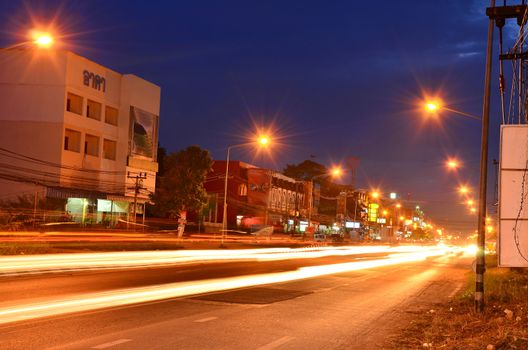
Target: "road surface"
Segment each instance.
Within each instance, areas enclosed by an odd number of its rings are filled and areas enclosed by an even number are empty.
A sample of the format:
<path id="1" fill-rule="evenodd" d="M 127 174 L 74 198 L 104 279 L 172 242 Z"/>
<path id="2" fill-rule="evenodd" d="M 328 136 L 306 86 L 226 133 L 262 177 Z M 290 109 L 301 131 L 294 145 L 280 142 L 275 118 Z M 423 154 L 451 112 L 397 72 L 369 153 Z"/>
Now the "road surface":
<path id="1" fill-rule="evenodd" d="M 389 335 L 396 334 L 399 327 L 404 327 L 412 313 L 421 307 L 446 301 L 464 285 L 465 275 L 470 269 L 471 259 L 454 254 L 419 261 L 331 274 L 245 288 L 90 310 L 0 324 L 0 349 L 266 349 L 378 349 Z M 4 297 L 0 303 L 0 310 L 37 301 L 60 300 L 97 293 L 184 282 L 198 283 L 212 278 L 223 279 L 232 277 L 284 273 L 297 270 L 300 266 L 323 266 L 367 259 L 363 256 L 350 257 L 330 257 L 281 261 L 208 263 L 185 266 L 146 268 L 118 271 L 75 272 L 1 279 L 0 292 Z"/>

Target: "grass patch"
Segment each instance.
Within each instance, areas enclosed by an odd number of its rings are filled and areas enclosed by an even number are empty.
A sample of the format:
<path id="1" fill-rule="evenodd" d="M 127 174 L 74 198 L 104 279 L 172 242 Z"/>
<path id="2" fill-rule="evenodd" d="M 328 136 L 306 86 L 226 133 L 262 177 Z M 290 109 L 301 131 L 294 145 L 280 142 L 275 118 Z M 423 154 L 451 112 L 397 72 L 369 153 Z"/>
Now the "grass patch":
<path id="1" fill-rule="evenodd" d="M 32 243 L 0 243 L 0 255 L 14 255 L 37 254 L 45 254 L 54 252 L 53 247 L 49 243 L 45 242 L 36 242 Z"/>
<path id="2" fill-rule="evenodd" d="M 102 252 L 121 251 L 134 251 L 157 250 L 177 250 L 185 248 L 182 245 L 173 243 L 143 242 L 139 243 L 133 242 L 50 242 L 17 242 L 15 243 L 8 242 L 4 243 L 0 243 L 0 255 L 24 255 L 39 254 L 62 253 Z"/>
<path id="3" fill-rule="evenodd" d="M 428 306 L 418 313 L 413 321 L 398 336 L 388 340 L 384 348 L 389 349 L 491 349 L 495 350 L 510 349 L 528 349 L 528 272 L 524 270 L 503 268 L 497 268 L 495 256 L 487 256 L 487 270 L 485 274 L 485 311 L 481 314 L 474 312 L 474 290 L 475 280 L 474 273 L 469 272 L 466 288 L 453 300 L 446 304 Z"/>
<path id="4" fill-rule="evenodd" d="M 141 243 L 131 242 L 107 242 L 103 243 L 97 242 L 52 242 L 51 244 L 56 251 L 67 252 L 84 252 L 88 251 L 99 252 L 124 251 L 135 251 L 158 250 L 176 250 L 183 249 L 182 245 L 174 243 L 140 242 Z"/>

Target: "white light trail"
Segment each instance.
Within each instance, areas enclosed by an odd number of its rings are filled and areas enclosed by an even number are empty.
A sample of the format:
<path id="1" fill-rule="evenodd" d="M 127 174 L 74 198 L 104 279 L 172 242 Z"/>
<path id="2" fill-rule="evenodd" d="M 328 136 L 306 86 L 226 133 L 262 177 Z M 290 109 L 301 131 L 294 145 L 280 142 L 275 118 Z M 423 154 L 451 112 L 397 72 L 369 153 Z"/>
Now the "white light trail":
<path id="1" fill-rule="evenodd" d="M 271 248 L 228 250 L 188 250 L 166 251 L 116 252 L 68 254 L 54 254 L 23 256 L 6 256 L 0 257 L 0 275 L 25 274 L 45 272 L 50 272 L 132 268 L 171 265 L 219 261 L 264 261 L 294 259 L 317 258 L 332 256 L 344 256 L 364 254 L 375 254 L 379 253 L 386 254 L 394 253 L 428 251 L 432 246 L 398 246 L 392 247 L 385 245 L 372 246 L 317 247 L 307 248 Z"/>
<path id="2" fill-rule="evenodd" d="M 433 247 L 419 251 L 394 254 L 386 258 L 371 260 L 365 260 L 339 264 L 303 267 L 293 271 L 245 276 L 241 276 L 188 282 L 182 282 L 101 292 L 80 294 L 73 297 L 62 298 L 58 300 L 5 307 L 0 310 L 0 324 L 83 311 L 141 303 L 235 289 L 316 277 L 326 275 L 400 264 L 425 260 L 429 257 L 443 256 L 449 252 L 449 248 Z"/>

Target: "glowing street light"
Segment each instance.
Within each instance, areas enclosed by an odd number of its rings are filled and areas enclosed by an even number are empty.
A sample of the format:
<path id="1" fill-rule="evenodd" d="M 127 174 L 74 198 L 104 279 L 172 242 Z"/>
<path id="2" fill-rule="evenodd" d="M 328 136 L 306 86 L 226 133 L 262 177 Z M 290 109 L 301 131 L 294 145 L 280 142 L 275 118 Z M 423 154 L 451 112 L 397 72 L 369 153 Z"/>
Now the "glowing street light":
<path id="1" fill-rule="evenodd" d="M 458 190 L 459 192 L 459 193 L 464 195 L 469 193 L 469 188 L 467 186 L 461 185 L 463 186 L 460 186 Z"/>
<path id="2" fill-rule="evenodd" d="M 51 36 L 47 35 L 42 35 L 35 39 L 34 43 L 42 47 L 47 47 L 51 46 L 53 42 L 53 38 Z"/>
<path id="3" fill-rule="evenodd" d="M 438 103 L 434 101 L 430 101 L 425 103 L 425 109 L 430 112 L 434 112 L 438 110 L 440 107 Z"/>
<path id="4" fill-rule="evenodd" d="M 265 135 L 260 135 L 255 141 L 229 146 L 227 149 L 226 164 L 226 168 L 224 184 L 224 194 L 223 209 L 222 232 L 222 244 L 224 244 L 224 239 L 226 234 L 227 228 L 227 195 L 229 171 L 230 152 L 232 148 L 236 148 L 251 145 L 256 144 L 261 147 L 267 147 L 270 142 L 270 138 Z"/>
<path id="5" fill-rule="evenodd" d="M 399 203 L 398 203 L 394 206 L 396 206 L 396 208 L 400 209 L 401 208 L 401 204 Z"/>
<path id="6" fill-rule="evenodd" d="M 270 140 L 268 136 L 264 135 L 263 135 L 258 139 L 258 143 L 263 146 L 265 146 L 269 144 Z"/>
<path id="7" fill-rule="evenodd" d="M 446 161 L 446 165 L 447 169 L 452 171 L 456 170 L 460 167 L 460 163 L 457 159 L 451 158 Z"/>
<path id="8" fill-rule="evenodd" d="M 474 200 L 470 199 L 468 200 L 466 201 L 468 202 L 466 202 L 469 207 L 470 205 L 470 207 L 474 205 L 475 204 Z"/>
<path id="9" fill-rule="evenodd" d="M 35 30 L 31 33 L 31 37 L 33 40 L 33 44 L 34 44 L 39 47 L 46 48 L 50 48 L 53 44 L 54 40 L 53 36 L 49 33 L 47 32 L 43 32 L 36 30 Z"/>
<path id="10" fill-rule="evenodd" d="M 378 199 L 380 197 L 380 193 L 377 191 L 373 191 L 372 190 L 371 195 L 373 199 Z"/>
<path id="11" fill-rule="evenodd" d="M 342 168 L 338 166 L 335 166 L 331 169 L 330 173 L 332 177 L 340 177 L 343 173 L 343 172 Z"/>
<path id="12" fill-rule="evenodd" d="M 438 100 L 429 100 L 424 102 L 423 106 L 425 111 L 430 114 L 436 114 L 441 111 L 447 111 L 473 119 L 481 121 L 482 120 L 480 117 L 467 113 L 454 109 L 447 107 L 442 103 Z"/>

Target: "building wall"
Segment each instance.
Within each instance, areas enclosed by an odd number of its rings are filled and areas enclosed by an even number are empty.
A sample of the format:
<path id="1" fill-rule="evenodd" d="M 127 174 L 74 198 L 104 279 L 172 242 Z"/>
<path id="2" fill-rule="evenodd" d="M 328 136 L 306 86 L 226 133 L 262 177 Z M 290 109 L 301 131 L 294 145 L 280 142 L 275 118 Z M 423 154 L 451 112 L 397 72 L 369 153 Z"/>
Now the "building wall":
<path id="1" fill-rule="evenodd" d="M 56 53 L 20 50 L 0 50 L 0 107 L 0 147 L 17 152 L 36 159 L 56 164 L 60 163 L 60 151 L 62 143 L 63 99 L 65 89 L 66 57 L 62 52 Z M 59 171 L 57 167 L 43 167 L 34 162 L 24 161 L 10 157 L 2 157 L 1 161 L 11 166 L 22 167 L 28 170 L 16 172 L 15 179 L 22 180 L 21 176 L 28 178 L 35 176 L 42 179 L 48 179 L 57 178 Z M 4 177 L 0 182 L 0 193 L 3 198 L 10 198 L 18 194 L 23 194 L 43 189 L 28 183 L 8 181 Z M 50 173 L 48 177 L 37 174 L 38 169 Z M 4 167 L 3 173 L 9 173 L 8 168 Z"/>
<path id="2" fill-rule="evenodd" d="M 138 194 L 144 201 L 155 187 L 157 141 L 160 105 L 160 87 L 133 75 L 122 75 L 94 62 L 70 52 L 53 50 L 0 50 L 0 147 L 57 165 L 53 167 L 20 160 L 11 163 L 36 170 L 23 172 L 29 177 L 39 177 L 38 171 L 48 172 L 50 176 L 42 175 L 42 179 L 47 185 L 87 189 L 130 196 L 134 195 L 133 187 L 135 180 L 127 177 L 142 173 L 147 173 L 147 179 L 143 180 L 143 190 Z M 130 155 L 134 126 L 131 122 L 131 107 L 135 107 L 152 115 L 155 122 L 151 139 L 152 153 L 148 156 Z M 80 133 L 79 150 L 65 150 L 66 136 L 71 130 Z M 68 93 L 82 97 L 82 107 L 79 114 L 68 111 Z M 89 99 L 101 106 L 100 121 L 87 117 Z M 105 121 L 106 105 L 117 110 L 117 126 Z M 0 186 L 0 193 L 6 193 L 1 187 L 19 186 L 6 179 L 4 170 Z M 105 143 L 107 151 L 115 146 L 115 159 L 104 159 Z M 85 142 L 94 140 L 95 147 L 87 147 L 97 154 L 91 155 L 85 151 Z M 80 172 L 72 168 L 86 170 Z"/>
<path id="3" fill-rule="evenodd" d="M 277 225 L 286 224 L 289 218 L 307 216 L 307 184 L 303 182 L 298 182 L 293 179 L 267 169 L 261 169 L 249 164 L 237 161 L 230 161 L 229 168 L 227 220 L 229 227 L 240 226 L 250 226 L 266 224 L 266 219 L 268 225 Z M 215 161 L 213 169 L 204 185 L 208 194 L 212 197 L 216 196 L 219 202 L 215 205 L 218 209 L 217 216 L 218 222 L 222 222 L 224 188 L 225 170 L 226 161 Z M 213 213 L 210 217 L 216 217 Z"/>

